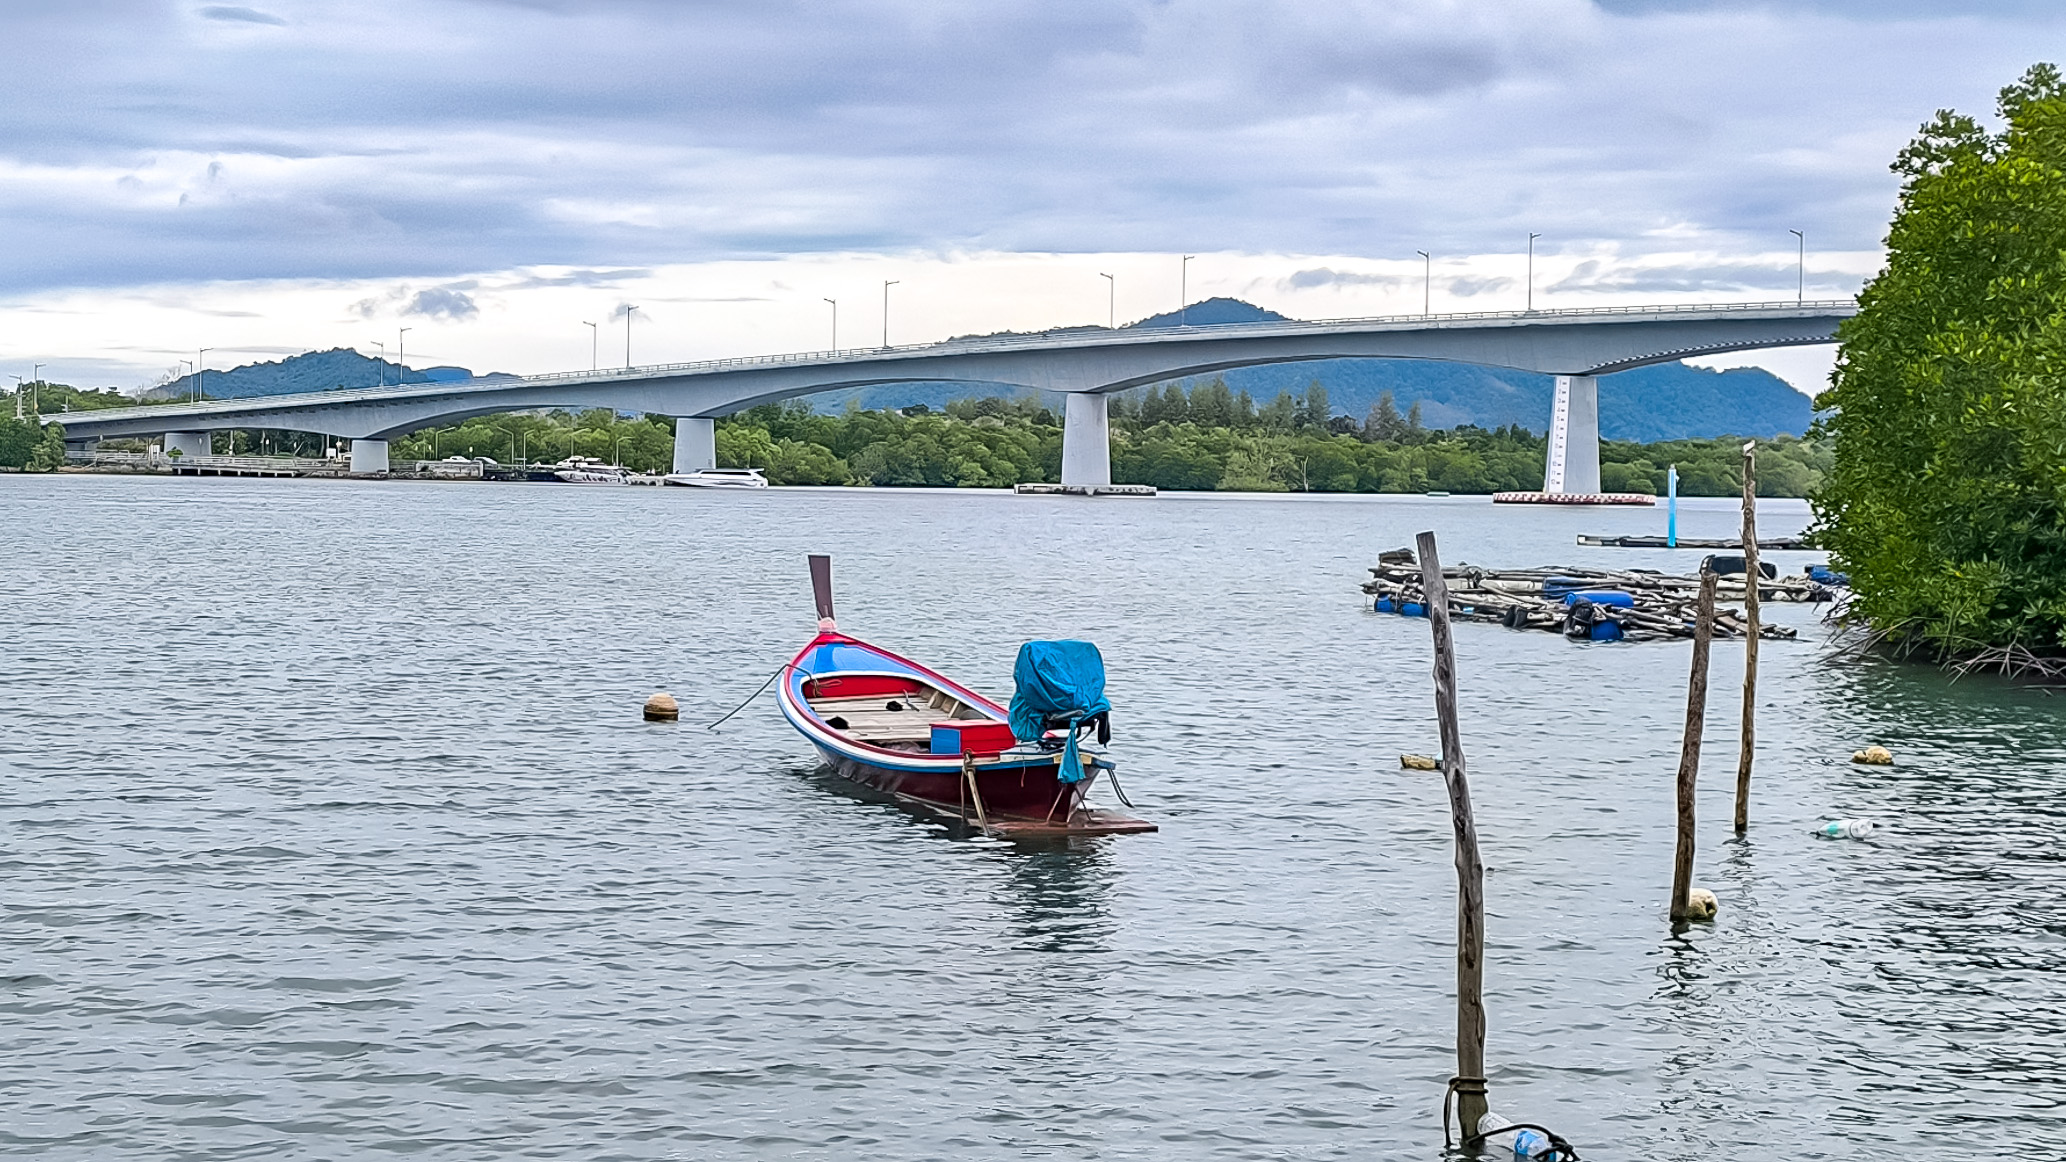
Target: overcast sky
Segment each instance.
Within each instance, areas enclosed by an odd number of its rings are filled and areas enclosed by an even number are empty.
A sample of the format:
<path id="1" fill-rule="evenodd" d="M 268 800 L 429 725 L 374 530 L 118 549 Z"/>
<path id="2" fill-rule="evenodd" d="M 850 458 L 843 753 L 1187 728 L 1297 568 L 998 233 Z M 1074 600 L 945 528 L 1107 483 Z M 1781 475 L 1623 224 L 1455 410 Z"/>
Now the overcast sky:
<path id="1" fill-rule="evenodd" d="M 1895 188 L 1887 161 L 1937 107 L 1991 115 L 1993 92 L 2034 60 L 2059 58 L 2066 3 L 1837 0 L 1775 4 L 1567 0 L 1235 0 L 784 3 L 780 0 L 265 0 L 249 5 L 76 0 L 0 6 L 0 37 L 14 73 L 0 106 L 0 364 L 52 363 L 51 377 L 136 387 L 206 345 L 210 367 L 315 347 L 408 342 L 412 359 L 526 372 L 587 364 L 592 320 L 609 336 L 631 302 L 637 362 L 826 347 L 836 297 L 843 342 L 880 341 L 882 279 L 894 279 L 893 340 L 1106 320 L 1109 271 L 1121 321 L 1177 305 L 1180 254 L 1192 252 L 1191 295 L 1231 293 L 1304 317 L 1419 310 L 1426 249 L 1436 310 L 1518 308 L 1526 297 L 1525 235 L 1539 231 L 1535 305 L 1792 298 L 1795 228 L 1808 234 L 1808 295 L 1850 294 L 1874 268 Z"/>

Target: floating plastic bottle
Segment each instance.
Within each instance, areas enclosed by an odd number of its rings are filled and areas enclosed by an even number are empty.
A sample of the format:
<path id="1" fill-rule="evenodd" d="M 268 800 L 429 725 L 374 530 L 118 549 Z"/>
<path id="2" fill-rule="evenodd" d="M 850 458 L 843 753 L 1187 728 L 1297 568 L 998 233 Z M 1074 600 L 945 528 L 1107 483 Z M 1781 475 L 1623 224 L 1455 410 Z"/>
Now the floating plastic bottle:
<path id="1" fill-rule="evenodd" d="M 1816 829 L 1816 834 L 1826 838 L 1841 839 L 1866 839 L 1872 836 L 1876 828 L 1870 820 L 1860 819 L 1843 819 L 1824 823 Z"/>
<path id="2" fill-rule="evenodd" d="M 1511 1148 L 1518 1158 L 1545 1158 L 1555 1151 L 1548 1138 L 1538 1131 L 1531 1129 L 1509 1129 L 1514 1123 L 1496 1112 L 1489 1111 L 1481 1117 L 1478 1129 L 1486 1145 Z"/>

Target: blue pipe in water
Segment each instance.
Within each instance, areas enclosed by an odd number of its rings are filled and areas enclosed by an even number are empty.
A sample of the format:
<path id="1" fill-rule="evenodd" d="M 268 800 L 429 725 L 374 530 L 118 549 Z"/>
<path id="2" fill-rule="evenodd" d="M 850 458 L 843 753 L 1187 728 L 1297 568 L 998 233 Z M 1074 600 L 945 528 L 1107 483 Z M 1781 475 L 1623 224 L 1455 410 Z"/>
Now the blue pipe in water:
<path id="1" fill-rule="evenodd" d="M 1668 467 L 1668 509 L 1667 548 L 1676 548 L 1676 507 L 1678 475 L 1675 464 Z"/>

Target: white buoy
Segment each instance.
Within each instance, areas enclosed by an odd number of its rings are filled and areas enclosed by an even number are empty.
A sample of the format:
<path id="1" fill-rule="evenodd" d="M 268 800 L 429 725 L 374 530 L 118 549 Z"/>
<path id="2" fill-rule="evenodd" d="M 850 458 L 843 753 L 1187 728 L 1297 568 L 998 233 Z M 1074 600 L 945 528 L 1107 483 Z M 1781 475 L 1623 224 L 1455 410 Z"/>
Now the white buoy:
<path id="1" fill-rule="evenodd" d="M 666 692 L 656 692 L 643 704 L 643 717 L 649 721 L 676 721 L 679 716 L 679 708 L 675 699 Z"/>
<path id="2" fill-rule="evenodd" d="M 1689 920 L 1706 921 L 1714 919 L 1718 911 L 1718 900 L 1714 893 L 1708 889 L 1696 887 L 1689 890 L 1687 911 Z"/>
<path id="3" fill-rule="evenodd" d="M 1887 748 L 1877 745 L 1872 745 L 1854 753 L 1851 760 L 1855 763 L 1870 765 L 1891 765 L 1893 761 L 1893 756 Z"/>

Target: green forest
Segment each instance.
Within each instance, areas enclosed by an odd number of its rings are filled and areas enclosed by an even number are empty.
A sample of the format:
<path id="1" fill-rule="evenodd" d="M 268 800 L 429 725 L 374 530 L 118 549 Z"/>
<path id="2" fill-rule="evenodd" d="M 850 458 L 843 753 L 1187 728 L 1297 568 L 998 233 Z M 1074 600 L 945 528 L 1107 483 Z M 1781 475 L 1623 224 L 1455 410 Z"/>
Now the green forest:
<path id="1" fill-rule="evenodd" d="M 1546 440 L 1520 427 L 1427 429 L 1416 406 L 1401 411 L 1384 395 L 1362 420 L 1332 413 L 1324 386 L 1314 382 L 1302 394 L 1283 393 L 1262 406 L 1217 379 L 1188 391 L 1176 385 L 1120 393 L 1109 401 L 1113 480 L 1168 490 L 1481 493 L 1541 487 Z M 825 416 L 799 401 L 753 408 L 718 421 L 715 438 L 721 466 L 760 468 L 777 485 L 996 487 L 1058 480 L 1062 439 L 1061 417 L 1033 399 L 992 398 L 952 401 L 944 409 L 860 410 Z M 672 465 L 673 421 L 663 416 L 623 417 L 606 410 L 506 413 L 415 431 L 392 442 L 391 457 L 401 461 L 484 456 L 506 463 L 553 462 L 578 453 L 646 472 L 666 472 Z M 1726 438 L 1642 444 L 1606 441 L 1601 444 L 1602 484 L 1607 491 L 1663 493 L 1667 467 L 1677 465 L 1683 495 L 1734 496 L 1740 489 L 1740 440 Z M 1806 497 L 1828 470 L 1829 456 L 1823 443 L 1783 437 L 1760 445 L 1758 484 L 1762 495 Z M 216 436 L 220 452 L 320 456 L 323 438 L 305 433 L 241 430 Z M 128 401 L 113 393 L 75 393 L 50 385 L 60 401 L 78 409 Z M 0 465 L 23 466 L 29 454 L 0 439 Z"/>
<path id="2" fill-rule="evenodd" d="M 1426 429 L 1414 407 L 1401 413 L 1386 396 L 1361 421 L 1331 413 L 1324 387 L 1316 383 L 1297 397 L 1285 392 L 1263 407 L 1217 380 L 1187 392 L 1177 385 L 1115 395 L 1109 405 L 1114 480 L 1172 490 L 1480 493 L 1541 487 L 1546 440 L 1519 427 Z M 990 398 L 949 402 L 941 412 L 920 405 L 900 410 L 849 410 L 835 416 L 817 413 L 801 400 L 756 407 L 717 421 L 715 438 L 720 466 L 762 468 L 772 484 L 902 487 L 1000 487 L 1058 480 L 1062 438 L 1061 417 L 1033 399 Z M 394 442 L 390 454 L 403 460 L 482 455 L 504 461 L 551 461 L 577 452 L 643 471 L 667 471 L 672 462 L 672 421 L 661 417 L 622 418 L 597 408 L 577 415 L 564 412 L 506 414 L 415 432 Z M 1678 465 L 1683 495 L 1735 495 L 1740 489 L 1740 440 L 1727 438 L 1646 444 L 1602 442 L 1602 486 L 1611 491 L 1663 493 L 1669 465 Z M 1830 459 L 1820 443 L 1783 437 L 1760 445 L 1758 484 L 1763 495 L 1803 497 L 1819 483 Z"/>
<path id="3" fill-rule="evenodd" d="M 1841 353 L 1817 432 L 1835 448 L 1827 483 L 1816 495 L 1817 536 L 1854 584 L 1850 616 L 1884 640 L 1951 659 L 1993 659 L 2004 667 L 2066 676 L 2066 380 L 2059 371 L 2066 348 L 2066 82 L 2054 66 L 2040 63 L 1999 93 L 2000 130 L 1990 133 L 1971 117 L 1941 110 L 1892 164 L 1904 183 L 1889 237 L 1887 267 L 1860 294 L 1860 311 L 1840 331 Z"/>

